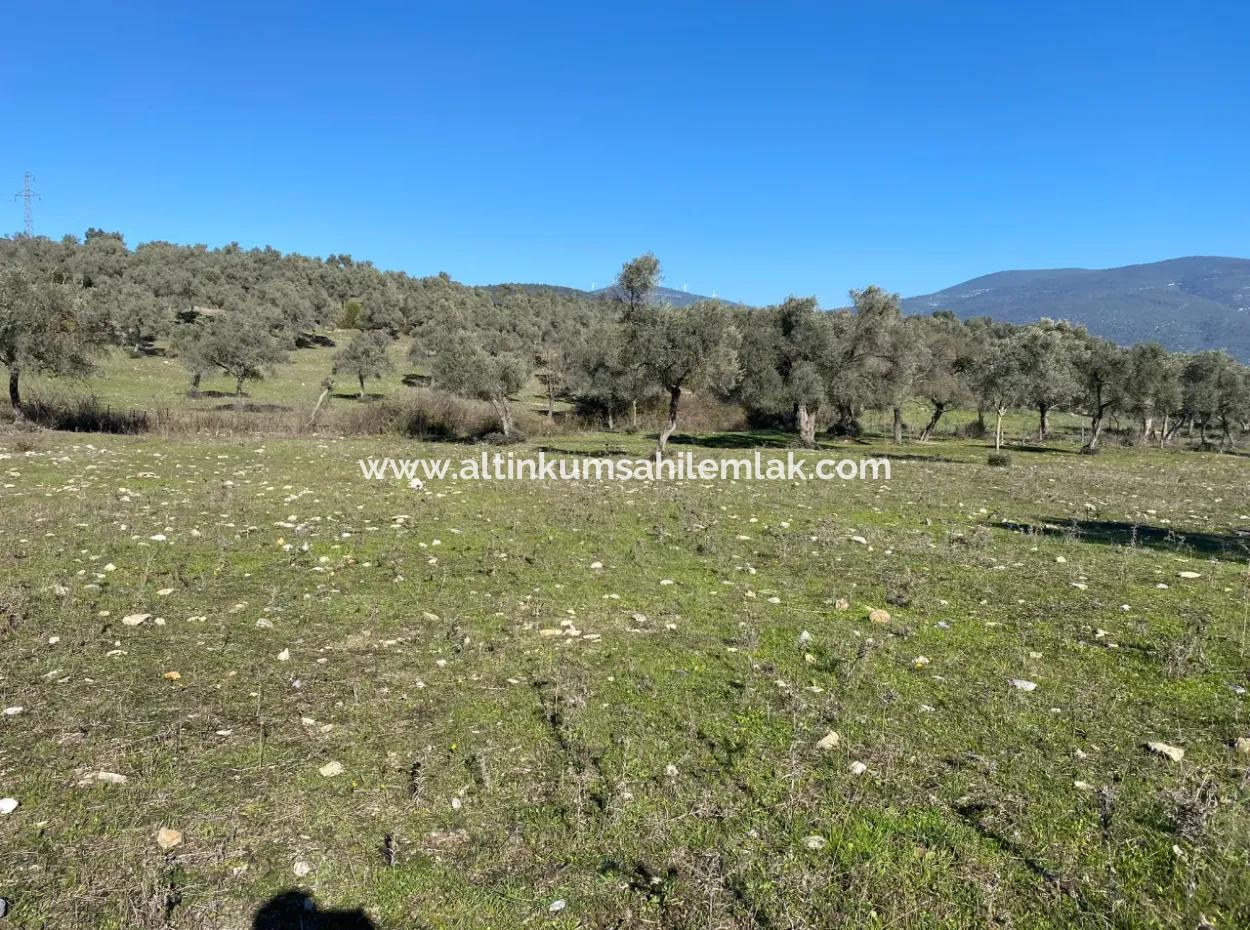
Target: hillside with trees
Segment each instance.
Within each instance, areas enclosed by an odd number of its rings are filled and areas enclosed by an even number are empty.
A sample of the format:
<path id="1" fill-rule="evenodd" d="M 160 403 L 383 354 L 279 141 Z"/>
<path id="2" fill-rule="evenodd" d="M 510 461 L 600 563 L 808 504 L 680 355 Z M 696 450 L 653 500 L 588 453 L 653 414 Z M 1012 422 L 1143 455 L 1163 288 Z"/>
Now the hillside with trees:
<path id="1" fill-rule="evenodd" d="M 976 428 L 1003 444 L 1003 417 L 1011 410 L 1033 411 L 1038 439 L 1047 439 L 1055 410 L 1085 416 L 1084 449 L 1096 452 L 1110 430 L 1127 441 L 1168 443 L 1181 431 L 1226 448 L 1250 427 L 1250 383 L 1245 366 L 1224 352 L 1171 353 L 1155 341 L 1121 346 L 1072 321 L 1045 319 L 1023 326 L 989 315 L 962 320 L 951 310 L 908 316 L 902 299 L 874 285 L 852 291 L 850 308 L 820 312 L 814 298 L 789 297 L 773 306 L 753 308 L 704 299 L 676 307 L 663 298 L 661 262 L 650 252 L 624 263 L 606 298 L 570 290 L 527 286 L 467 287 L 442 274 L 419 279 L 340 255 L 318 258 L 231 245 L 218 249 L 153 242 L 130 249 L 119 234 L 93 229 L 82 239 L 0 239 L 0 362 L 8 372 L 10 406 L 18 419 L 24 416 L 23 379 L 29 376 L 82 376 L 109 348 L 136 356 L 155 351 L 156 344 L 185 369 L 188 395 L 195 397 L 206 377 L 227 377 L 236 396 L 286 363 L 293 352 L 338 340 L 318 406 L 335 378 L 347 379 L 356 397 L 366 401 L 368 382 L 394 371 L 391 349 L 397 342 L 433 389 L 488 406 L 504 439 L 517 432 L 513 401 L 528 384 L 538 383 L 549 421 L 560 404 L 591 428 L 637 427 L 640 408 L 656 418 L 660 453 L 677 431 L 691 395 L 739 406 L 751 425 L 792 432 L 795 443 L 815 447 L 819 436 L 858 436 L 868 411 L 888 416 L 893 442 L 931 439 L 947 412 L 958 407 L 977 410 Z M 924 420 L 907 423 L 918 407 Z"/>

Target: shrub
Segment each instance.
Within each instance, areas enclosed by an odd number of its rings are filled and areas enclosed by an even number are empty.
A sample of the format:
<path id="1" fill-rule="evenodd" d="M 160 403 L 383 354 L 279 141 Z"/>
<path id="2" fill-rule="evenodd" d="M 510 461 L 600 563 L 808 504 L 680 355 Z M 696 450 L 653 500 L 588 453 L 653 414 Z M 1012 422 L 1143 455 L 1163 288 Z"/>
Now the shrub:
<path id="1" fill-rule="evenodd" d="M 1002 452 L 991 452 L 987 459 L 987 464 L 992 467 L 1010 467 L 1011 463 L 1011 457 L 1008 453 Z"/>
<path id="2" fill-rule="evenodd" d="M 140 410 L 122 410 L 103 405 L 94 396 L 58 402 L 38 398 L 30 400 L 23 404 L 23 412 L 29 421 L 45 428 L 64 431 L 124 434 L 134 434 L 148 432 L 150 424 L 147 413 Z"/>

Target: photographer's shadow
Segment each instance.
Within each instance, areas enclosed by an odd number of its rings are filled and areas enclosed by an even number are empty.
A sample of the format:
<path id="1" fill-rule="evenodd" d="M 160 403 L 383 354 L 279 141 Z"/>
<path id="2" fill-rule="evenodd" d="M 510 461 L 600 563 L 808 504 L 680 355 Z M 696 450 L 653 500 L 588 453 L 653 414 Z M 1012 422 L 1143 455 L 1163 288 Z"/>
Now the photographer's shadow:
<path id="1" fill-rule="evenodd" d="M 309 894 L 299 890 L 289 890 L 276 895 L 261 906 L 256 913 L 252 925 L 252 930 L 378 930 L 377 926 L 361 909 L 347 910 L 321 910 Z"/>

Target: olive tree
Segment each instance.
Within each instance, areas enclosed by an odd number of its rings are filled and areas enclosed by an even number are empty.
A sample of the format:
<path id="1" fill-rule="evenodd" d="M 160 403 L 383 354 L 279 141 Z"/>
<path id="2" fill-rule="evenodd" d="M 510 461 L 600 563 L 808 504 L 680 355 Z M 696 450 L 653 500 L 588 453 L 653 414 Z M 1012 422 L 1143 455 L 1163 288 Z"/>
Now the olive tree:
<path id="1" fill-rule="evenodd" d="M 346 374 L 356 379 L 359 385 L 359 398 L 364 399 L 366 378 L 379 378 L 392 371 L 394 367 L 389 355 L 390 337 L 383 330 L 365 330 L 356 333 L 348 344 L 337 351 L 333 358 L 332 374 Z"/>
<path id="2" fill-rule="evenodd" d="M 415 359 L 425 359 L 432 355 L 431 371 L 433 384 L 437 387 L 460 396 L 485 401 L 490 404 L 499 420 L 501 430 L 505 437 L 513 435 L 514 423 L 510 400 L 526 383 L 530 375 L 530 366 L 524 353 L 504 350 L 488 350 L 472 334 L 460 329 L 438 334 L 427 347 L 415 339 L 409 356 Z"/>
<path id="3" fill-rule="evenodd" d="M 627 409 L 632 411 L 632 427 L 637 428 L 637 405 L 655 396 L 657 388 L 649 376 L 625 349 L 625 331 L 621 325 L 614 323 L 601 323 L 588 333 L 586 339 L 574 349 L 569 359 L 569 387 L 579 407 L 585 411 L 604 416 L 608 430 L 615 429 L 617 416 Z"/>
<path id="4" fill-rule="evenodd" d="M 655 290 L 662 278 L 661 264 L 653 253 L 648 252 L 624 263 L 617 276 L 612 291 L 613 297 L 624 306 L 624 312 L 627 317 L 649 306 Z"/>
<path id="5" fill-rule="evenodd" d="M 1140 425 L 1140 442 L 1149 442 L 1156 433 L 1155 422 L 1160 421 L 1157 434 L 1160 445 L 1164 444 L 1184 419 L 1178 414 L 1175 424 L 1169 422 L 1171 417 L 1182 410 L 1183 394 L 1180 375 L 1181 362 L 1178 356 L 1169 352 L 1156 342 L 1135 344 L 1129 350 L 1128 370 L 1125 388 L 1125 411 L 1137 419 Z"/>
<path id="6" fill-rule="evenodd" d="M 663 455 L 669 440 L 677 428 L 680 403 L 684 391 L 703 388 L 727 390 L 733 387 L 738 375 L 738 347 L 740 338 L 724 307 L 716 301 L 702 301 L 685 308 L 647 305 L 632 312 L 625 321 L 625 344 L 629 362 L 635 365 L 668 395 L 667 416 L 658 436 L 657 455 Z"/>
<path id="7" fill-rule="evenodd" d="M 1074 364 L 1077 346 L 1073 331 L 1065 324 L 1044 320 L 1037 325 L 1022 330 L 1015 341 L 1015 349 L 1020 355 L 1020 374 L 1023 379 L 1022 402 L 1029 404 L 1038 411 L 1038 438 L 1045 440 L 1049 435 L 1049 414 L 1055 408 L 1072 400 L 1079 392 L 1080 388 Z"/>
<path id="8" fill-rule="evenodd" d="M 86 375 L 91 369 L 91 357 L 103 348 L 107 337 L 99 321 L 89 316 L 83 290 L 75 285 L 34 279 L 21 267 L 0 269 L 0 363 L 7 369 L 9 377 L 9 398 L 15 419 L 24 419 L 20 385 L 21 375 L 36 373 L 57 376 Z"/>
<path id="9" fill-rule="evenodd" d="M 748 312 L 741 319 L 742 342 L 739 351 L 742 373 L 736 394 L 741 401 L 755 411 L 792 418 L 804 446 L 814 448 L 817 425 L 828 400 L 822 368 L 828 363 L 832 342 L 832 332 L 827 318 L 819 313 L 815 297 L 799 298 L 791 296 L 781 305 Z"/>
<path id="10" fill-rule="evenodd" d="M 285 361 L 285 354 L 264 320 L 247 313 L 237 312 L 211 318 L 204 322 L 189 325 L 177 336 L 175 343 L 179 348 L 181 360 L 192 376 L 190 394 L 196 397 L 202 376 L 219 369 L 234 381 L 236 396 L 241 396 L 244 382 L 260 380 L 277 365 Z"/>
<path id="11" fill-rule="evenodd" d="M 1107 416 L 1125 404 L 1131 371 L 1129 353 L 1121 347 L 1102 339 L 1089 338 L 1073 352 L 1073 364 L 1078 388 L 1077 399 L 1091 417 L 1090 434 L 1083 448 L 1084 452 L 1094 452 L 1097 448 Z"/>

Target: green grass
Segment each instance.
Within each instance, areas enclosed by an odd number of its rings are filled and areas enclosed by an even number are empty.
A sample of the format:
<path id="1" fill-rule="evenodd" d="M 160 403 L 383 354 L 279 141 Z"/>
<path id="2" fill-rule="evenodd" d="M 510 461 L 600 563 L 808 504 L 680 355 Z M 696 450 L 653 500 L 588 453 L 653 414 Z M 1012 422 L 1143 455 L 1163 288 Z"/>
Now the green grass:
<path id="1" fill-rule="evenodd" d="M 0 555 L 0 704 L 25 710 L 0 719 L 0 795 L 21 801 L 0 823 L 0 887 L 14 927 L 246 927 L 259 902 L 286 887 L 309 887 L 326 907 L 366 907 L 384 927 L 1197 927 L 1250 923 L 1249 759 L 1229 746 L 1250 733 L 1248 681 L 1247 471 L 1243 458 L 1115 448 L 1098 457 L 1014 451 L 1011 469 L 987 468 L 984 444 L 840 448 L 904 453 L 888 483 L 627 484 L 441 483 L 423 492 L 358 477 L 362 455 L 465 455 L 467 450 L 390 440 L 206 441 L 14 433 L 0 435 L 0 504 L 7 541 Z M 586 435 L 551 445 L 645 451 L 646 436 Z M 1185 747 L 1180 764 L 1148 753 L 1148 739 Z M 153 838 L 163 825 L 183 832 L 184 844 L 163 852 Z M 126 784 L 78 783 L 99 770 L 127 775 Z M 832 753 L 815 745 L 832 728 L 842 740 Z M 875 606 L 895 615 L 888 625 L 866 621 Z M 338 778 L 318 774 L 332 760 L 345 767 Z M 139 627 L 120 623 L 132 613 L 153 614 Z"/>

